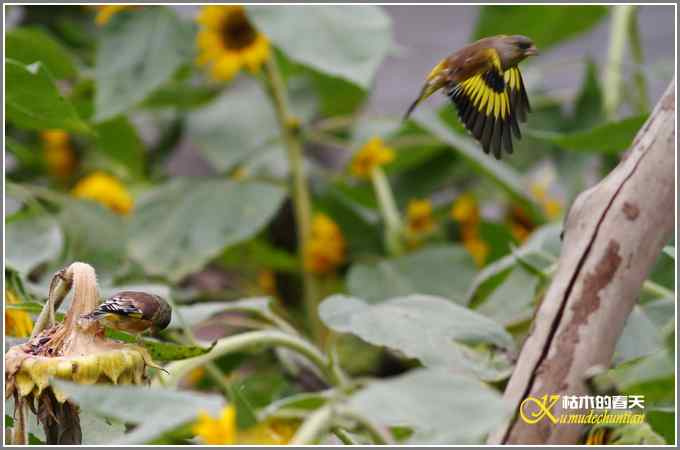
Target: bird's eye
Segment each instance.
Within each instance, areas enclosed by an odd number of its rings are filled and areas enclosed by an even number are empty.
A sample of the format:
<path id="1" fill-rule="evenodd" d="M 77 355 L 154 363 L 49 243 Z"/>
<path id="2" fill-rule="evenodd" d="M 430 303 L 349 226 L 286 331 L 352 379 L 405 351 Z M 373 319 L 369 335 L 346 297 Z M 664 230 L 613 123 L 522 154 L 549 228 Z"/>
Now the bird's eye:
<path id="1" fill-rule="evenodd" d="M 525 50 L 531 47 L 531 43 L 525 42 L 520 42 L 519 44 L 518 42 L 518 47 L 521 49 Z"/>

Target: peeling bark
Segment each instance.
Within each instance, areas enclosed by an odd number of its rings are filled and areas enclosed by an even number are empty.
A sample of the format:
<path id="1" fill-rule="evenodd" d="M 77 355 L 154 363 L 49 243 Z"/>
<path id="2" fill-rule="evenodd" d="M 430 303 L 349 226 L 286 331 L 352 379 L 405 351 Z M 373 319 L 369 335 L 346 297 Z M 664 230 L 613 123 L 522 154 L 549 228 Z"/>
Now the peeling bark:
<path id="1" fill-rule="evenodd" d="M 516 413 L 522 401 L 529 396 L 539 398 L 545 395 L 582 395 L 588 393 L 585 383 L 586 372 L 593 367 L 609 365 L 626 320 L 637 300 L 642 284 L 674 229 L 675 205 L 674 199 L 675 183 L 675 92 L 673 80 L 647 122 L 637 135 L 629 153 L 610 174 L 595 186 L 583 192 L 576 198 L 566 219 L 565 234 L 557 271 L 538 311 L 504 395 L 506 401 Z M 576 444 L 583 431 L 583 424 L 554 424 L 546 418 L 535 424 L 527 424 L 516 415 L 512 420 L 489 436 L 488 444 Z M 554 416 L 561 414 L 561 401 L 551 409 Z"/>

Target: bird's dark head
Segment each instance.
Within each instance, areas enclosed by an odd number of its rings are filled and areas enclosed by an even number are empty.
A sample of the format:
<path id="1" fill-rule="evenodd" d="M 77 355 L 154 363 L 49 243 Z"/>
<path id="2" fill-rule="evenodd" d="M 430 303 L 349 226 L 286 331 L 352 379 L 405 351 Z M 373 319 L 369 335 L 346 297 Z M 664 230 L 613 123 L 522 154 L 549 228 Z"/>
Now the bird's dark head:
<path id="1" fill-rule="evenodd" d="M 529 56 L 538 55 L 538 50 L 533 41 L 528 37 L 521 35 L 514 35 L 510 36 L 504 36 L 501 38 L 498 50 L 501 56 L 504 68 L 506 68 L 514 66 Z"/>
<path id="2" fill-rule="evenodd" d="M 168 327 L 171 321 L 172 315 L 172 310 L 170 306 L 166 301 L 159 297 L 155 296 L 158 301 L 158 311 L 154 316 L 155 318 L 153 326 L 155 331 L 159 331 L 163 330 Z"/>

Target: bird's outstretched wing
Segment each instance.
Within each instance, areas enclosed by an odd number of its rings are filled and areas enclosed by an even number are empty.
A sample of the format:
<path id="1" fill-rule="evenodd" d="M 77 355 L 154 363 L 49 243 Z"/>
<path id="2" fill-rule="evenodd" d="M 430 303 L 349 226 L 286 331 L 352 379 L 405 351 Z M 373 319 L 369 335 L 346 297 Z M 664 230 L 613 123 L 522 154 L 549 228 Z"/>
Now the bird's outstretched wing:
<path id="1" fill-rule="evenodd" d="M 525 121 L 530 108 L 528 100 L 519 69 L 514 67 L 502 72 L 500 61 L 495 50 L 490 50 L 492 63 L 486 71 L 474 75 L 454 85 L 447 93 L 457 108 L 460 120 L 475 138 L 482 144 L 483 150 L 487 153 L 492 152 L 497 159 L 501 158 L 503 147 L 508 154 L 513 153 L 512 132 L 518 140 L 521 136 L 517 120 Z"/>
<path id="2" fill-rule="evenodd" d="M 518 67 L 512 67 L 504 72 L 504 79 L 506 84 L 506 88 L 510 101 L 512 115 L 516 117 L 521 122 L 526 122 L 527 118 L 527 114 L 531 112 L 531 109 L 527 93 L 526 92 L 521 73 Z"/>

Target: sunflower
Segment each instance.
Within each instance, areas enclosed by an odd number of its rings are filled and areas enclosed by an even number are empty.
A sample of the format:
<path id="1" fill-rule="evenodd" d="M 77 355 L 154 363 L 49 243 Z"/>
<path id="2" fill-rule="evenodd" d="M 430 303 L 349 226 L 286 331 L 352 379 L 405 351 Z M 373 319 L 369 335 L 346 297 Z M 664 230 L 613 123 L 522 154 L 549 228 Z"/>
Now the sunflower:
<path id="1" fill-rule="evenodd" d="M 102 26 L 108 23 L 113 16 L 119 12 L 130 9 L 135 7 L 131 5 L 100 5 L 93 7 L 98 11 L 95 18 L 95 22 L 97 26 Z"/>
<path id="2" fill-rule="evenodd" d="M 249 21 L 242 6 L 231 5 L 227 6 L 206 6 L 202 8 L 197 20 L 202 27 L 196 36 L 199 53 L 196 61 L 198 65 L 208 66 L 211 77 L 217 81 L 226 81 L 231 79 L 244 67 L 253 72 L 257 72 L 270 55 L 270 47 L 268 39 L 257 31 Z"/>

